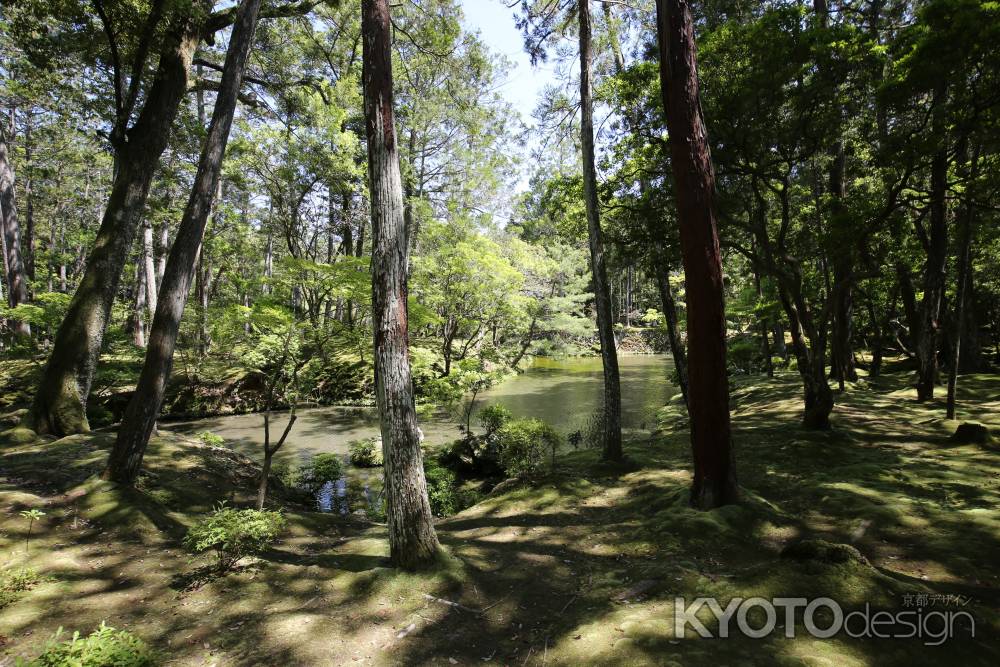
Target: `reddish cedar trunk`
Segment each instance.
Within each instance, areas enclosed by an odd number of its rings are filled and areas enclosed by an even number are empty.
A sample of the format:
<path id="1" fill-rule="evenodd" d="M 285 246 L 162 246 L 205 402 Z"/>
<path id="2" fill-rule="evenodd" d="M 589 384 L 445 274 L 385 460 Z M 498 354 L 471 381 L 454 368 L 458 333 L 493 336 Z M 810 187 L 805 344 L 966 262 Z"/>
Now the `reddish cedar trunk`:
<path id="1" fill-rule="evenodd" d="M 685 271 L 688 316 L 689 408 L 694 465 L 694 477 L 691 494 L 691 504 L 704 510 L 736 501 L 738 493 L 732 456 L 726 352 L 726 327 L 724 311 L 724 288 L 714 200 L 714 174 L 704 121 L 700 110 L 694 30 L 688 1 L 680 0 L 657 0 L 657 18 L 661 84 L 671 147 L 671 163 L 675 184 L 682 253 Z"/>
<path id="2" fill-rule="evenodd" d="M 400 568 L 413 569 L 429 564 L 436 559 L 439 548 L 426 488 L 414 402 L 408 348 L 407 309 L 407 243 L 397 141 L 394 127 L 389 0 L 362 0 L 363 69 L 364 99 L 373 238 L 372 261 L 373 318 L 376 395 L 379 410 L 383 445 L 387 519 L 391 561 Z"/>
<path id="3" fill-rule="evenodd" d="M 218 182 L 245 66 L 252 45 L 254 29 L 261 0 L 243 0 L 234 24 L 214 111 L 200 159 L 192 191 L 168 259 L 150 332 L 145 360 L 135 392 L 127 408 L 104 477 L 126 485 L 132 485 L 138 475 L 145 449 L 156 422 L 170 374 L 177 336 L 207 221 Z"/>
<path id="4" fill-rule="evenodd" d="M 596 311 L 604 374 L 603 437 L 603 459 L 615 461 L 622 459 L 620 379 L 612 317 L 612 309 L 600 220 L 600 212 L 597 188 L 593 119 L 593 96 L 591 75 L 592 65 L 592 32 L 589 0 L 579 0 L 581 82 L 581 141 L 583 156 L 583 180 L 587 215 Z"/>
<path id="5" fill-rule="evenodd" d="M 86 404 L 111 310 L 128 252 L 132 245 L 145 205 L 154 172 L 168 141 L 170 130 L 187 87 L 192 57 L 200 41 L 202 30 L 200 21 L 189 17 L 168 30 L 155 77 L 137 120 L 127 134 L 128 140 L 120 145 L 116 156 L 118 166 L 107 206 L 83 275 L 58 331 L 26 424 L 37 432 L 61 436 L 90 430 L 86 415 Z M 192 14 L 200 16 L 205 8 L 203 0 Z"/>
<path id="6" fill-rule="evenodd" d="M 6 270 L 8 305 L 13 308 L 28 301 L 28 287 L 21 246 L 21 237 L 16 206 L 15 189 L 15 176 L 9 158 L 8 134 L 5 130 L 0 137 L 0 213 L 0 220 L 4 241 L 4 266 Z M 28 323 L 12 321 L 11 326 L 17 336 L 29 336 L 31 332 Z M 11 132 L 13 127 L 13 110 L 11 116 Z"/>

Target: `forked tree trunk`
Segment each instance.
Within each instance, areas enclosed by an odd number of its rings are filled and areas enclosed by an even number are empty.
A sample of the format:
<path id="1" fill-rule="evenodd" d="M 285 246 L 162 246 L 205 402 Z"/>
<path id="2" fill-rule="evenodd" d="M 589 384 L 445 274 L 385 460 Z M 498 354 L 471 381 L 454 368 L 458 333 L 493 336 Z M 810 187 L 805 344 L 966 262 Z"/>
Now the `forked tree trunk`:
<path id="1" fill-rule="evenodd" d="M 364 99 L 373 238 L 372 261 L 373 321 L 376 395 L 380 418 L 383 445 L 387 519 L 391 560 L 398 567 L 413 569 L 430 564 L 436 559 L 439 549 L 426 487 L 414 401 L 408 347 L 407 299 L 407 245 L 397 139 L 394 125 L 389 0 L 362 0 L 363 71 Z"/>
<path id="2" fill-rule="evenodd" d="M 151 327 L 145 360 L 135 392 L 127 408 L 104 477 L 125 485 L 132 485 L 137 477 L 149 438 L 154 429 L 170 374 L 177 336 L 203 236 L 218 182 L 245 66 L 252 45 L 254 29 L 261 0 L 242 0 L 231 36 L 214 111 L 200 159 L 193 187 L 166 265 L 156 310 Z"/>
<path id="3" fill-rule="evenodd" d="M 37 432 L 61 436 L 90 430 L 86 415 L 86 404 L 111 310 L 128 252 L 132 245 L 145 206 L 153 175 L 164 150 L 181 101 L 186 93 L 192 57 L 201 39 L 202 21 L 189 18 L 167 31 L 156 74 L 137 120 L 127 133 L 128 139 L 119 149 L 117 157 L 118 166 L 107 206 L 83 275 L 58 332 L 25 425 Z M 194 15 L 202 16 L 204 0 L 200 0 Z"/>
<path id="4" fill-rule="evenodd" d="M 697 508 L 708 509 L 737 501 L 738 493 L 732 454 L 726 350 L 726 324 L 724 308 L 724 287 L 714 199 L 714 174 L 705 125 L 700 106 L 694 29 L 689 4 L 686 0 L 656 0 L 662 97 L 670 136 L 671 162 L 675 186 L 682 252 L 686 278 L 689 376 L 689 409 L 694 466 L 691 502 Z"/>
<path id="5" fill-rule="evenodd" d="M 580 46 L 581 80 L 581 141 L 583 156 L 583 177 L 595 298 L 595 306 L 604 373 L 603 431 L 603 459 L 617 461 L 622 459 L 620 379 L 613 324 L 611 299 L 609 290 L 601 226 L 596 171 L 596 157 L 593 121 L 592 50 L 592 30 L 589 0 L 579 0 Z"/>

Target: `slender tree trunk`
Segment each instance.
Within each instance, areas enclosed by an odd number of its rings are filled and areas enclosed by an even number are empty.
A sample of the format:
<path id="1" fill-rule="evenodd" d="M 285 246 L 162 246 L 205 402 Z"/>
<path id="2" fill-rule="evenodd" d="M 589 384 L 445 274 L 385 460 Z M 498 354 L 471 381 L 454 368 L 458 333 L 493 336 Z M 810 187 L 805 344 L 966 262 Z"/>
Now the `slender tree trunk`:
<path id="1" fill-rule="evenodd" d="M 942 144 L 932 158 L 929 227 L 927 238 L 927 256 L 924 271 L 924 292 L 921 306 L 919 338 L 917 344 L 917 356 L 919 364 L 917 388 L 918 400 L 923 401 L 933 399 L 935 387 L 938 381 L 938 345 L 941 331 L 940 314 L 944 295 L 948 247 L 947 210 L 947 188 L 948 156 L 945 142 L 944 109 L 947 88 L 941 84 L 935 94 L 934 101 L 936 108 L 933 112 L 932 131 Z"/>
<path id="2" fill-rule="evenodd" d="M 967 192 L 961 223 L 958 271 L 955 301 L 955 317 L 953 331 L 953 343 L 948 372 L 946 411 L 947 419 L 955 419 L 957 382 L 961 356 L 965 319 L 965 314 L 971 257 L 971 250 L 974 227 L 975 208 L 971 193 Z M 978 173 L 978 153 L 974 156 L 970 172 L 971 176 L 970 181 L 974 182 Z"/>
<path id="3" fill-rule="evenodd" d="M 5 263 L 8 291 L 7 290 L 8 305 L 13 308 L 28 301 L 28 282 L 21 247 L 21 236 L 16 205 L 15 186 L 15 177 L 9 154 L 9 141 L 13 131 L 13 109 L 11 109 L 10 120 L 10 130 L 0 132 L 0 204 L 4 241 Z M 30 327 L 27 322 L 11 321 L 10 325 L 16 335 L 22 337 L 30 336 Z"/>
<path id="4" fill-rule="evenodd" d="M 167 224 L 163 223 L 160 230 L 159 243 L 156 267 L 156 285 L 162 284 L 163 277 L 170 248 L 169 239 L 169 230 Z"/>
<path id="5" fill-rule="evenodd" d="M 773 378 L 774 372 L 769 335 L 770 326 L 767 316 L 762 316 L 760 320 L 761 349 L 762 353 L 765 358 L 765 367 L 768 378 Z M 758 302 L 762 302 L 764 295 L 760 274 L 755 267 L 753 273 L 756 292 L 757 292 Z"/>
<path id="6" fill-rule="evenodd" d="M 146 344 L 145 331 L 145 313 L 147 306 L 146 274 L 140 265 L 136 271 L 136 277 L 134 291 L 134 300 L 131 325 L 134 345 L 139 348 L 145 348 Z"/>
<path id="7" fill-rule="evenodd" d="M 200 41 L 202 29 L 201 21 L 188 18 L 168 31 L 155 78 L 149 90 L 139 116 L 117 154 L 118 167 L 106 209 L 83 275 L 57 334 L 26 424 L 36 432 L 61 436 L 90 430 L 86 415 L 86 404 L 102 345 L 104 335 L 125 262 L 143 213 L 153 175 L 168 141 L 171 128 L 187 86 L 192 57 Z M 201 15 L 203 8 L 200 3 L 193 15 Z"/>
<path id="8" fill-rule="evenodd" d="M 831 159 L 829 171 L 829 190 L 831 198 L 829 225 L 833 233 L 833 279 L 838 288 L 829 296 L 834 300 L 830 366 L 831 376 L 838 381 L 840 391 L 844 391 L 846 381 L 858 381 L 852 346 L 853 302 L 853 262 L 851 230 L 846 204 L 846 155 L 840 125 L 836 129 L 837 137 L 830 151 Z M 814 0 L 814 9 L 823 28 L 828 27 L 830 16 L 827 0 Z M 843 109 L 838 109 L 838 121 L 843 119 Z"/>
<path id="9" fill-rule="evenodd" d="M 30 107 L 25 114 L 24 144 L 25 148 L 25 171 L 26 178 L 24 179 L 25 223 L 23 243 L 23 258 L 27 279 L 32 282 L 35 278 L 34 211 L 33 164 L 33 145 L 32 141 L 33 113 Z M 29 281 L 29 293 L 31 287 Z"/>
<path id="10" fill-rule="evenodd" d="M 685 0 L 656 0 L 661 87 L 668 128 L 687 295 L 688 353 L 692 372 L 689 378 L 689 409 L 694 466 L 691 500 L 693 507 L 708 509 L 737 501 L 738 493 L 732 453 L 726 349 L 726 322 L 724 308 L 724 286 L 714 198 L 715 179 L 704 120 L 701 113 L 694 28 L 689 3 Z"/>
<path id="11" fill-rule="evenodd" d="M 621 412 L 620 380 L 613 321 L 612 309 L 600 219 L 600 208 L 597 189 L 596 156 L 593 122 L 592 45 L 592 27 L 589 0 L 579 0 L 581 83 L 581 143 L 583 150 L 583 178 L 587 215 L 595 298 L 595 306 L 604 373 L 603 459 L 617 461 L 622 459 Z"/>
<path id="12" fill-rule="evenodd" d="M 153 321 L 144 365 L 134 394 L 126 410 L 104 477 L 131 487 L 138 475 L 145 449 L 156 422 L 170 374 L 177 335 L 214 195 L 218 183 L 245 66 L 253 41 L 253 35 L 261 0 L 242 0 L 233 28 L 214 110 L 200 159 L 195 181 L 168 260 Z"/>
<path id="13" fill-rule="evenodd" d="M 686 406 L 688 403 L 688 385 L 689 387 L 686 350 L 679 329 L 675 298 L 669 280 L 669 271 L 665 263 L 660 260 L 655 260 L 654 271 L 663 309 L 669 344 L 677 375 L 679 387 Z"/>
<path id="14" fill-rule="evenodd" d="M 407 295 L 407 242 L 397 140 L 394 123 L 390 14 L 388 0 L 362 0 L 363 78 L 370 195 L 373 235 L 372 267 L 373 319 L 376 395 L 379 410 L 385 463 L 386 507 L 391 561 L 403 569 L 413 569 L 430 564 L 436 559 L 439 547 L 427 494 L 414 401 L 408 346 Z"/>
<path id="15" fill-rule="evenodd" d="M 144 287 L 146 291 L 146 303 L 151 319 L 156 310 L 157 294 L 157 284 L 158 286 L 154 261 L 153 236 L 153 231 L 150 223 L 147 218 L 143 223 L 143 239 L 142 250 L 143 258 L 141 270 L 145 273 L 144 283 Z"/>

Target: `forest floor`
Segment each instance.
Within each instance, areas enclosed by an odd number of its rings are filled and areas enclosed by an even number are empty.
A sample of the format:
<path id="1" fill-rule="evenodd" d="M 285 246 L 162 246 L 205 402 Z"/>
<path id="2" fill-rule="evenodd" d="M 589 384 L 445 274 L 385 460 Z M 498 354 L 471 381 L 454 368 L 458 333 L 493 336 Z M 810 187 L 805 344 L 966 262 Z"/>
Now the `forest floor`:
<path id="1" fill-rule="evenodd" d="M 601 464 L 592 450 L 561 457 L 554 475 L 482 502 L 436 525 L 449 557 L 432 573 L 405 574 L 388 567 L 384 525 L 288 508 L 290 533 L 264 557 L 223 578 L 206 576 L 207 558 L 192 559 L 179 545 L 184 529 L 221 499 L 240 504 L 252 497 L 255 467 L 237 455 L 164 432 L 152 442 L 140 488 L 126 497 L 95 478 L 114 436 L 94 434 L 0 449 L 0 567 L 32 566 L 45 580 L 0 611 L 0 664 L 37 652 L 59 627 L 88 632 L 103 622 L 135 633 L 157 648 L 168 665 L 500 664 L 515 665 L 981 665 L 1000 665 L 1000 454 L 991 446 L 953 444 L 941 402 L 919 405 L 902 372 L 839 394 L 832 431 L 810 432 L 799 428 L 800 393 L 794 373 L 742 383 L 733 392 L 736 461 L 745 502 L 705 513 L 686 506 L 690 459 L 688 433 L 675 408 L 665 410 L 665 430 L 631 438 L 626 445 L 630 463 L 615 468 Z M 812 639 L 797 620 L 795 638 L 785 638 L 782 624 L 767 638 L 728 637 L 674 636 L 675 597 L 717 597 L 724 608 L 730 597 L 828 597 L 851 609 L 865 606 L 896 611 L 925 602 L 921 610 L 964 610 L 975 618 L 975 640 L 960 622 L 949 642 L 927 647 L 928 639 Z M 1000 431 L 1000 375 L 963 376 L 960 415 Z M 852 544 L 867 559 L 838 562 L 782 557 L 783 548 L 805 537 Z M 45 512 L 26 545 L 27 520 L 18 513 L 33 507 Z"/>

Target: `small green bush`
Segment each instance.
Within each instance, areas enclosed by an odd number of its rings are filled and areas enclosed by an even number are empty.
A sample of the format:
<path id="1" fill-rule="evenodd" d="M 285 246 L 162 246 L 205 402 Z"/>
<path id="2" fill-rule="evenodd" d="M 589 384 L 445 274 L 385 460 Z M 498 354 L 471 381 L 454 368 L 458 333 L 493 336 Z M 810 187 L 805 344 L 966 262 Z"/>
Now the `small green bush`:
<path id="1" fill-rule="evenodd" d="M 518 419 L 505 424 L 497 433 L 501 444 L 500 453 L 500 462 L 506 475 L 510 477 L 526 477 L 538 472 L 545 460 L 547 455 L 553 453 L 560 443 L 560 436 L 551 426 L 538 419 Z"/>
<path id="2" fill-rule="evenodd" d="M 349 446 L 351 463 L 356 466 L 366 468 L 379 467 L 383 465 L 383 455 L 381 438 L 369 438 L 363 440 L 353 441 Z"/>
<path id="3" fill-rule="evenodd" d="M 234 567 L 239 560 L 247 556 L 256 555 L 267 549 L 287 526 L 287 521 L 280 512 L 250 509 L 240 510 L 220 505 L 218 509 L 190 529 L 184 539 L 184 544 L 190 550 L 198 554 L 213 548 L 217 554 L 219 570 L 224 572 Z"/>
<path id="4" fill-rule="evenodd" d="M 335 482 L 343 476 L 343 463 L 339 455 L 330 453 L 322 453 L 314 456 L 310 462 L 300 468 L 298 475 L 298 484 L 312 493 L 318 493 L 327 482 Z"/>
<path id="5" fill-rule="evenodd" d="M 433 514 L 437 516 L 447 516 L 460 510 L 461 503 L 457 487 L 457 479 L 455 473 L 443 466 L 435 456 L 424 456 L 424 468 L 429 500 Z"/>
<path id="6" fill-rule="evenodd" d="M 61 628 L 48 643 L 40 655 L 26 663 L 19 661 L 18 665 L 26 665 L 32 667 L 149 667 L 156 663 L 155 654 L 143 641 L 126 631 L 119 631 L 102 622 L 101 626 L 85 638 L 81 638 L 79 632 L 75 632 L 69 641 L 59 641 L 62 634 Z"/>
<path id="7" fill-rule="evenodd" d="M 492 435 L 513 419 L 513 415 L 509 409 L 500 403 L 482 408 L 478 416 L 481 426 L 485 429 L 487 438 Z"/>
<path id="8" fill-rule="evenodd" d="M 279 480 L 283 486 L 289 489 L 295 488 L 298 484 L 298 469 L 293 467 L 286 461 L 272 462 L 270 473 L 270 477 Z"/>
<path id="9" fill-rule="evenodd" d="M 25 592 L 30 590 L 42 580 L 36 571 L 30 568 L 0 569 L 0 610 L 14 602 Z"/>
<path id="10" fill-rule="evenodd" d="M 206 446 L 219 447 L 224 447 L 226 442 L 224 438 L 209 431 L 203 431 L 198 435 L 198 439 Z"/>

